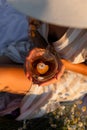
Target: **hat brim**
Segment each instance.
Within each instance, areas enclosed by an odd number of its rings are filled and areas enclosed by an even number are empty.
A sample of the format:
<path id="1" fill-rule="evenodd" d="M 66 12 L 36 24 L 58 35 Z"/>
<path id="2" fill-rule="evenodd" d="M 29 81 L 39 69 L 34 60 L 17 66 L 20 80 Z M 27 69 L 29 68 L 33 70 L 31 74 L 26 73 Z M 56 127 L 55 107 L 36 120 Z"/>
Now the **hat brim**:
<path id="1" fill-rule="evenodd" d="M 87 1 L 85 0 L 86 1 L 78 0 L 6 0 L 9 2 L 18 10 L 25 14 L 33 17 L 39 20 L 52 24 L 56 25 L 67 26 L 81 28 L 87 28 L 87 15 L 86 17 L 87 9 Z"/>

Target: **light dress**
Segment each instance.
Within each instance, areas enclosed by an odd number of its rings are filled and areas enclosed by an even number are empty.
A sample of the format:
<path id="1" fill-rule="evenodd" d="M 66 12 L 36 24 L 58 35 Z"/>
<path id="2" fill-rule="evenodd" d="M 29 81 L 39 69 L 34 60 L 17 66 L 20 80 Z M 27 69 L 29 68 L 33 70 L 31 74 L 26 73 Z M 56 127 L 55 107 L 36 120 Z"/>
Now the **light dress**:
<path id="1" fill-rule="evenodd" d="M 17 118 L 17 120 L 29 119 L 43 116 L 45 114 L 55 110 L 58 108 L 60 102 L 70 101 L 71 102 L 83 97 L 87 92 L 87 76 L 85 76 L 81 74 L 65 70 L 65 71 L 59 82 L 54 84 L 51 84 L 47 86 L 43 87 L 36 85 L 32 85 L 30 91 L 26 94 L 24 98 L 23 97 L 19 97 L 19 99 L 15 98 L 14 97 L 15 102 L 17 101 L 21 102 L 20 113 L 20 114 Z M 23 64 L 27 53 L 30 49 L 32 45 L 32 43 L 31 39 L 28 39 L 28 34 L 27 30 L 29 27 L 28 28 L 28 23 L 26 17 L 12 8 L 11 6 L 7 4 L 5 0 L 1 0 L 0 11 L 3 13 L 0 13 L 0 27 L 2 30 L 0 35 L 1 39 L 0 44 L 0 55 L 4 55 L 7 56 L 14 61 L 18 63 L 22 63 Z M 64 58 L 71 61 L 73 63 L 80 63 L 86 60 L 87 58 L 87 30 L 70 28 L 67 31 L 59 40 L 53 43 L 55 50 L 57 51 L 61 58 Z M 43 37 L 47 40 L 48 31 L 48 27 L 46 24 L 42 24 L 38 31 L 40 32 Z M 3 100 L 3 104 L 2 101 L 2 97 L 1 95 L 0 105 L 2 103 L 2 105 L 1 106 L 0 110 L 5 110 L 6 106 L 8 103 L 10 99 L 8 98 L 12 96 L 8 94 Z M 1 111 L 0 115 L 4 115 L 5 111 Z M 8 112 L 8 114 L 10 113 L 12 112 Z M 19 25 L 18 27 L 16 26 Z"/>
<path id="2" fill-rule="evenodd" d="M 32 87 L 29 92 L 30 93 L 27 93 L 24 99 L 23 104 L 21 107 L 21 115 L 16 119 L 20 120 L 25 118 L 25 119 L 29 118 L 28 119 L 39 117 L 42 116 L 47 113 L 48 113 L 57 109 L 59 105 L 59 102 L 67 102 L 65 101 L 71 102 L 75 101 L 79 99 L 82 99 L 87 92 L 87 76 L 77 73 L 71 71 L 65 70 L 64 74 L 63 75 L 58 83 L 51 84 L 47 86 L 43 87 L 41 87 L 37 85 L 32 85 Z M 79 29 L 69 28 L 65 34 L 57 41 L 53 43 L 54 47 L 56 51 L 61 56 L 59 57 L 64 58 L 71 61 L 74 64 L 80 63 L 85 61 L 87 58 L 87 30 Z M 43 34 L 41 30 L 40 30 L 46 40 L 47 40 L 47 35 L 46 37 L 48 30 L 48 26 L 43 24 L 43 25 L 44 29 Z M 45 34 L 44 32 L 45 30 Z M 87 107 L 87 104 L 86 105 Z M 87 112 L 86 113 L 87 115 Z"/>

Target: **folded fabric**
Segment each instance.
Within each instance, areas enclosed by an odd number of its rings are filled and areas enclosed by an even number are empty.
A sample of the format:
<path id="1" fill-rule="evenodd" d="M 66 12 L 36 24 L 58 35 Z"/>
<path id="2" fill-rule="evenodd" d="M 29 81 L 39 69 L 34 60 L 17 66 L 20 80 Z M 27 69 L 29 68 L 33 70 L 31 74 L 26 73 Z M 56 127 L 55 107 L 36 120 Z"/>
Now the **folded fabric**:
<path id="1" fill-rule="evenodd" d="M 1 50 L 12 44 L 14 42 L 20 41 L 24 41 L 26 39 L 27 41 L 28 37 L 28 23 L 25 15 L 22 14 L 16 10 L 10 5 L 5 1 L 7 0 L 0 0 L 0 53 L 1 55 Z"/>

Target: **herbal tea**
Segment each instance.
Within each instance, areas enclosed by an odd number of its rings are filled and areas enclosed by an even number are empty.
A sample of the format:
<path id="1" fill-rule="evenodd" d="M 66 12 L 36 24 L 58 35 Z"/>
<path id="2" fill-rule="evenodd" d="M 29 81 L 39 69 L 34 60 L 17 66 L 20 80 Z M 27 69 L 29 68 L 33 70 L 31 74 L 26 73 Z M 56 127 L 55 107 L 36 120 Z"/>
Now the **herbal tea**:
<path id="1" fill-rule="evenodd" d="M 28 64 L 27 69 L 30 74 L 31 74 L 33 82 L 36 83 L 38 83 L 46 81 L 54 77 L 56 73 L 58 70 L 57 71 L 58 67 L 58 61 L 56 56 L 48 50 L 46 49 L 36 49 L 35 54 L 34 53 L 31 59 L 31 60 L 28 61 Z"/>
<path id="2" fill-rule="evenodd" d="M 42 82 L 47 80 L 53 77 L 55 74 L 58 67 L 58 65 L 55 59 L 53 58 L 55 57 L 52 57 L 48 59 L 49 58 L 44 58 L 42 55 L 41 57 L 37 57 L 34 61 L 33 63 L 32 61 L 32 70 L 31 68 L 33 80 L 38 82 L 38 81 Z"/>

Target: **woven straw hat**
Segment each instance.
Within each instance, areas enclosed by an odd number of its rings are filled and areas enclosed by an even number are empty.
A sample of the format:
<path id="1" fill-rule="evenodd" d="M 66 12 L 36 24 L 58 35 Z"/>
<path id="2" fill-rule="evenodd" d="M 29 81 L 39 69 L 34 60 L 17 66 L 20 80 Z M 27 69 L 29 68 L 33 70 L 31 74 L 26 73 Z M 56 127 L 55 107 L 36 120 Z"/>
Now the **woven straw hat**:
<path id="1" fill-rule="evenodd" d="M 87 28 L 87 0 L 6 0 L 9 2 L 17 9 L 23 13 L 27 15 L 31 16 L 39 20 L 49 23 L 57 25 L 65 26 L 76 27 L 83 28 Z"/>

